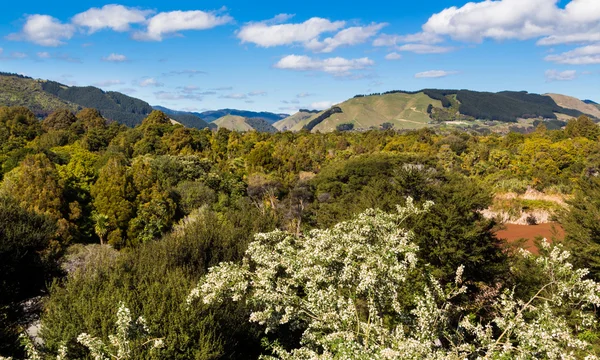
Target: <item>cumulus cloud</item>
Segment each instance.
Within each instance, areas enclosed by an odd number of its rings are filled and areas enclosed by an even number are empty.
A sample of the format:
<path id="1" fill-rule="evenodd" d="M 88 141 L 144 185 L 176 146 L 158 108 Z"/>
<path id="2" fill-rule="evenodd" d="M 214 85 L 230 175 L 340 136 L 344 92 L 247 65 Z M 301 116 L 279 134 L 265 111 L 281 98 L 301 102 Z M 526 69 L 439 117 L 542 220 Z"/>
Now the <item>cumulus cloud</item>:
<path id="1" fill-rule="evenodd" d="M 559 54 L 546 56 L 545 60 L 561 64 L 580 65 L 600 64 L 600 43 L 598 44 L 590 45 L 577 48 L 576 49 Z"/>
<path id="2" fill-rule="evenodd" d="M 386 60 L 398 60 L 402 58 L 402 55 L 401 55 L 396 52 L 394 52 L 387 54 L 385 57 Z"/>
<path id="3" fill-rule="evenodd" d="M 124 62 L 128 60 L 126 56 L 121 54 L 111 53 L 110 55 L 102 58 L 103 61 L 110 62 Z"/>
<path id="4" fill-rule="evenodd" d="M 111 80 L 106 80 L 95 83 L 94 85 L 100 87 L 109 87 L 117 85 L 123 85 L 124 83 L 124 82 L 120 80 L 113 79 Z"/>
<path id="5" fill-rule="evenodd" d="M 164 84 L 159 82 L 153 78 L 144 78 L 137 83 L 138 86 L 143 87 L 160 87 L 164 86 Z"/>
<path id="6" fill-rule="evenodd" d="M 458 73 L 455 71 L 434 70 L 433 70 L 422 72 L 415 74 L 415 78 L 440 78 L 455 74 Z"/>
<path id="7" fill-rule="evenodd" d="M 439 43 L 443 41 L 442 37 L 438 35 L 432 33 L 424 32 L 420 32 L 420 33 L 404 35 L 393 35 L 383 34 L 373 41 L 373 46 L 382 46 L 391 47 L 396 46 L 400 44 L 407 43 L 411 43 L 434 44 Z"/>
<path id="8" fill-rule="evenodd" d="M 121 5 L 112 4 L 106 5 L 101 8 L 91 8 L 84 12 L 78 14 L 73 17 L 72 22 L 75 25 L 87 28 L 90 34 L 103 29 L 111 29 L 120 32 L 128 31 L 131 24 L 142 23 L 146 20 L 146 17 L 152 13 L 152 11 L 126 7 Z"/>
<path id="9" fill-rule="evenodd" d="M 188 30 L 204 30 L 209 29 L 232 22 L 233 18 L 228 15 L 219 15 L 215 12 L 208 12 L 197 10 L 192 11 L 176 11 L 159 13 L 148 20 L 146 31 L 142 31 L 134 33 L 134 39 L 152 41 L 162 41 L 165 36 L 170 36 L 178 34 L 178 32 Z"/>
<path id="10" fill-rule="evenodd" d="M 560 71 L 552 69 L 553 70 L 548 70 L 545 72 L 545 76 L 548 82 L 549 81 L 567 81 L 574 80 L 577 75 L 577 71 L 573 70 Z"/>
<path id="11" fill-rule="evenodd" d="M 20 33 L 15 33 L 11 34 L 6 37 L 8 40 L 23 41 L 28 41 L 43 46 L 54 47 L 59 46 L 64 44 L 64 40 L 70 39 L 73 35 L 75 31 L 75 27 L 71 24 L 63 24 L 57 19 L 47 15 L 36 14 L 28 16 L 24 25 Z"/>
<path id="12" fill-rule="evenodd" d="M 290 24 L 277 24 L 273 25 L 267 21 L 246 24 L 238 31 L 237 36 L 243 43 L 252 43 L 262 47 L 268 47 L 297 44 L 307 44 L 314 40 L 318 39 L 321 34 L 336 31 L 345 26 L 345 21 L 337 21 L 333 22 L 327 19 L 314 17 L 302 23 Z"/>
<path id="13" fill-rule="evenodd" d="M 305 45 L 307 48 L 316 52 L 329 53 L 342 46 L 351 46 L 360 44 L 365 42 L 370 38 L 374 36 L 384 27 L 388 25 L 387 23 L 375 24 L 375 23 L 368 26 L 364 26 L 350 27 L 340 31 L 335 36 L 326 38 L 322 42 L 315 38 L 310 41 Z"/>
<path id="14" fill-rule="evenodd" d="M 274 65 L 275 68 L 281 69 L 301 71 L 320 71 L 336 75 L 345 75 L 354 70 L 362 70 L 370 67 L 375 64 L 372 60 L 366 57 L 357 59 L 347 59 L 340 57 L 338 57 L 323 59 L 312 58 L 307 56 L 295 55 L 287 55 Z"/>
<path id="15" fill-rule="evenodd" d="M 437 54 L 446 53 L 454 50 L 453 47 L 440 46 L 436 45 L 424 44 L 406 44 L 394 48 L 398 51 L 407 52 L 412 52 L 418 54 Z"/>

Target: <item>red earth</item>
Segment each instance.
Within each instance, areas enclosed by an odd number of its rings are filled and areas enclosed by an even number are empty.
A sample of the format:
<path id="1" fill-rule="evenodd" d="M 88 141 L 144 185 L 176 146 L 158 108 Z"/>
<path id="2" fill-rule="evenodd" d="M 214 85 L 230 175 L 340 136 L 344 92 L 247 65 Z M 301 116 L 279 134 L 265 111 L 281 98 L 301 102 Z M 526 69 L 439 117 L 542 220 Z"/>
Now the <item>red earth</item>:
<path id="1" fill-rule="evenodd" d="M 532 225 L 525 225 L 505 224 L 496 234 L 498 238 L 503 239 L 511 243 L 521 239 L 528 239 L 523 245 L 524 248 L 534 253 L 538 252 L 534 244 L 534 239 L 540 236 L 550 241 L 554 239 L 560 240 L 564 239 L 565 231 L 558 223 L 544 223 L 546 224 Z"/>

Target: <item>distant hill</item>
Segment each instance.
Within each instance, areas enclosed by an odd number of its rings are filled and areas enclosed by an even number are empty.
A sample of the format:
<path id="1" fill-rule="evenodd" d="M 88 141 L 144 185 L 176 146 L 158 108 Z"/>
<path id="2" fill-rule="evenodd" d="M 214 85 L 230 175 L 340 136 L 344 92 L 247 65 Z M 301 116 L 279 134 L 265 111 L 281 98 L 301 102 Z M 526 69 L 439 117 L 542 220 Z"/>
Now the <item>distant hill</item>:
<path id="1" fill-rule="evenodd" d="M 551 97 L 527 92 L 504 91 L 496 93 L 465 90 L 425 89 L 417 92 L 397 91 L 367 95 L 358 95 L 329 109 L 299 121 L 290 130 L 297 131 L 303 129 L 326 132 L 333 131 L 341 124 L 353 124 L 354 129 L 361 130 L 392 126 L 397 129 L 415 129 L 451 121 L 493 120 L 510 123 L 522 119 L 533 119 L 560 120 L 567 119 L 585 114 L 595 117 L 599 115 L 584 103 L 571 101 L 559 104 Z M 585 112 L 580 111 L 584 107 Z"/>
<path id="2" fill-rule="evenodd" d="M 242 132 L 255 130 L 261 132 L 277 132 L 277 129 L 275 128 L 265 120 L 261 118 L 245 118 L 241 116 L 231 115 L 226 115 L 214 121 L 213 124 L 217 125 L 220 128 L 225 128 L 234 131 L 240 131 Z"/>
<path id="3" fill-rule="evenodd" d="M 310 111 L 301 109 L 300 111 L 292 115 L 274 123 L 273 125 L 277 130 L 282 131 L 290 130 L 297 124 L 319 113 L 319 111 Z"/>
<path id="4" fill-rule="evenodd" d="M 354 129 L 361 130 L 372 128 L 378 128 L 383 124 L 389 122 L 399 129 L 413 129 L 426 127 L 431 120 L 427 111 L 429 105 L 436 107 L 442 107 L 441 101 L 433 99 L 421 92 L 413 94 L 403 93 L 393 93 L 381 95 L 363 96 L 353 98 L 335 106 L 335 111 L 327 110 L 300 121 L 290 129 L 294 131 L 298 131 L 306 127 L 313 131 L 319 131 L 323 132 L 334 131 L 338 125 L 348 123 L 354 124 Z"/>
<path id="5" fill-rule="evenodd" d="M 600 105 L 600 104 L 599 104 L 596 102 L 592 100 L 587 99 L 582 101 L 587 104 L 597 105 Z"/>
<path id="6" fill-rule="evenodd" d="M 187 127 L 201 129 L 209 127 L 210 128 L 216 128 L 216 126 L 208 123 L 202 119 L 197 115 L 191 112 L 179 111 L 160 106 L 153 106 L 154 110 L 159 110 L 170 116 L 172 119 L 177 121 L 183 125 Z"/>
<path id="7" fill-rule="evenodd" d="M 0 106 L 23 106 L 28 108 L 39 117 L 44 117 L 58 109 L 65 108 L 75 112 L 81 108 L 79 105 L 62 99 L 43 90 L 42 83 L 34 79 L 14 74 L 0 73 Z"/>
<path id="8" fill-rule="evenodd" d="M 197 115 L 202 119 L 207 122 L 212 122 L 227 115 L 231 115 L 238 116 L 246 118 L 261 118 L 265 120 L 271 124 L 283 119 L 289 116 L 288 114 L 279 114 L 267 112 L 256 112 L 243 110 L 229 109 L 223 109 L 219 110 L 200 112 L 194 112 L 193 114 Z"/>
<path id="9" fill-rule="evenodd" d="M 576 98 L 564 95 L 550 93 L 545 95 L 552 98 L 556 103 L 558 105 L 562 107 L 579 111 L 584 114 L 592 116 L 596 118 L 600 119 L 600 110 L 596 105 L 586 103 Z"/>

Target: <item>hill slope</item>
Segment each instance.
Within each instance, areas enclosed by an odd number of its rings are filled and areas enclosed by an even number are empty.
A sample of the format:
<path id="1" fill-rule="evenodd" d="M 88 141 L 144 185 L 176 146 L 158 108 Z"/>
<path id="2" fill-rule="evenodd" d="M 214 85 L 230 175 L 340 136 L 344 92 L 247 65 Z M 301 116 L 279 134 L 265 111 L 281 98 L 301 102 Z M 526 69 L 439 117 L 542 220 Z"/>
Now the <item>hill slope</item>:
<path id="1" fill-rule="evenodd" d="M 65 108 L 75 112 L 82 108 L 78 105 L 60 98 L 44 91 L 42 87 L 42 83 L 31 78 L 13 75 L 14 74 L 0 74 L 0 106 L 23 106 L 28 108 L 39 117 L 44 117 L 58 109 Z"/>
<path id="2" fill-rule="evenodd" d="M 162 111 L 170 117 L 183 125 L 187 127 L 193 128 L 202 129 L 209 127 L 215 127 L 205 121 L 198 116 L 191 112 L 187 112 L 174 110 L 160 106 L 153 106 L 153 109 Z"/>
<path id="3" fill-rule="evenodd" d="M 402 93 L 397 93 L 353 98 L 337 105 L 342 112 L 335 112 L 319 122 L 321 116 L 328 115 L 326 111 L 314 115 L 297 123 L 291 130 L 298 131 L 313 122 L 312 130 L 326 132 L 335 130 L 338 124 L 353 123 L 356 130 L 365 130 L 373 127 L 377 128 L 384 123 L 388 122 L 398 129 L 413 129 L 426 127 L 431 120 L 427 111 L 428 106 L 441 107 L 441 101 L 433 99 L 423 93 L 419 92 L 414 94 Z"/>
<path id="4" fill-rule="evenodd" d="M 300 110 L 299 112 L 274 123 L 273 125 L 277 130 L 282 131 L 290 130 L 297 124 L 319 113 L 319 111 Z"/>
<path id="5" fill-rule="evenodd" d="M 207 122 L 212 122 L 227 115 L 231 115 L 238 116 L 246 118 L 261 118 L 265 120 L 271 124 L 283 119 L 289 116 L 288 114 L 278 114 L 267 112 L 256 112 L 243 110 L 231 109 L 219 109 L 221 110 L 208 111 L 197 113 L 199 112 L 194 112 L 193 114 L 198 116 L 202 119 Z"/>
<path id="6" fill-rule="evenodd" d="M 225 128 L 234 131 L 240 131 L 242 132 L 255 130 L 261 132 L 277 132 L 277 129 L 275 128 L 265 120 L 261 118 L 245 118 L 240 116 L 232 115 L 227 115 L 216 120 L 211 123 L 216 125 L 220 128 Z"/>
<path id="7" fill-rule="evenodd" d="M 564 95 L 550 93 L 545 95 L 550 97 L 560 106 L 565 108 L 577 110 L 583 113 L 600 119 L 600 108 L 592 104 L 589 104 L 576 98 Z"/>

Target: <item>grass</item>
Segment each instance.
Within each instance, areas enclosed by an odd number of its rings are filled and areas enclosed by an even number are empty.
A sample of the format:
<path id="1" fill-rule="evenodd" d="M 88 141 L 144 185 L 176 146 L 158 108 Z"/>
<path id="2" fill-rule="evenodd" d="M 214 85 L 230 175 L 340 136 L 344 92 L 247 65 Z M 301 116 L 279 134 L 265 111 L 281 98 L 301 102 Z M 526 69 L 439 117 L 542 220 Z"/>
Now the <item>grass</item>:
<path id="1" fill-rule="evenodd" d="M 65 108 L 75 112 L 81 108 L 78 105 L 65 101 L 42 90 L 41 84 L 37 80 L 24 78 L 20 78 L 12 76 L 0 76 L 0 106 L 23 106 L 28 108 L 38 116 L 43 117 L 48 115 L 56 110 Z"/>

